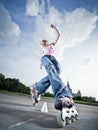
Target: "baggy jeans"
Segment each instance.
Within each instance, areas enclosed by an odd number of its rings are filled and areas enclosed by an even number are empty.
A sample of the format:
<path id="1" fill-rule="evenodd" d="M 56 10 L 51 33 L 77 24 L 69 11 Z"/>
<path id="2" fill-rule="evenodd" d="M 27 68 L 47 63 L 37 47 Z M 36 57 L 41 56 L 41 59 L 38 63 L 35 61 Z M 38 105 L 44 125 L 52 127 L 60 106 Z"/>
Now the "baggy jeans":
<path id="1" fill-rule="evenodd" d="M 54 56 L 46 55 L 42 57 L 41 62 L 41 63 L 45 68 L 47 72 L 48 76 L 47 76 L 40 81 L 35 83 L 36 88 L 40 94 L 43 94 L 49 87 L 51 84 L 53 92 L 55 99 L 58 99 L 64 97 L 72 97 L 72 95 L 68 87 L 64 85 L 64 84 L 61 79 L 59 75 L 60 73 L 60 66 L 58 62 Z"/>

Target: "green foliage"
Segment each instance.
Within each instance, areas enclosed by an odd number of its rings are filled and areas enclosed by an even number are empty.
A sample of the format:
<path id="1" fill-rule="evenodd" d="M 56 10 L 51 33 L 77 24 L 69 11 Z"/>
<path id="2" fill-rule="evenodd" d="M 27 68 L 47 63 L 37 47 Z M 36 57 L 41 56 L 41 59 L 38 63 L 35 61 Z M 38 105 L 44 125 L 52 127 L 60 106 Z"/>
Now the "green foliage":
<path id="1" fill-rule="evenodd" d="M 0 87 L 2 90 L 5 84 L 5 76 L 4 75 L 0 73 Z"/>
<path id="2" fill-rule="evenodd" d="M 92 102 L 82 101 L 78 100 L 74 100 L 75 103 L 83 104 L 88 105 L 98 106 L 98 101 Z"/>
<path id="3" fill-rule="evenodd" d="M 44 96 L 49 97 L 53 97 L 53 94 L 52 94 L 48 92 L 47 91 L 44 95 Z"/>
<path id="4" fill-rule="evenodd" d="M 81 100 L 81 96 L 77 96 L 72 99 L 76 100 Z"/>
<path id="5" fill-rule="evenodd" d="M 90 95 L 90 97 L 84 96 L 80 99 L 83 101 L 92 102 L 96 102 L 96 98 L 95 97 L 91 97 Z"/>
<path id="6" fill-rule="evenodd" d="M 0 89 L 6 90 L 12 92 L 18 92 L 28 94 L 30 93 L 30 89 L 20 82 L 19 79 L 12 78 L 14 79 L 10 78 L 5 78 L 5 76 L 4 75 L 0 73 Z"/>

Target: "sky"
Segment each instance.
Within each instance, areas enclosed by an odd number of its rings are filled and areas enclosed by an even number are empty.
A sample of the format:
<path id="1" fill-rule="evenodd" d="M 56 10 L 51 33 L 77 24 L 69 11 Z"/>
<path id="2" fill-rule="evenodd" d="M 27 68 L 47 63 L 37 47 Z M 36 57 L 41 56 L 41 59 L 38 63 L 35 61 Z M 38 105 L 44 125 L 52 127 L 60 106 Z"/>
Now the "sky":
<path id="1" fill-rule="evenodd" d="M 0 0 L 0 73 L 4 74 L 7 77 L 19 79 L 23 83 L 28 86 L 35 83 L 35 82 L 40 81 L 43 77 L 47 75 L 45 69 L 40 70 L 40 60 L 42 56 L 42 48 L 40 45 L 40 41 L 43 39 L 47 39 L 49 43 L 53 42 L 56 37 L 56 35 L 53 29 L 51 29 L 50 25 L 53 24 L 57 27 L 60 33 L 60 38 L 56 46 L 55 51 L 55 55 L 61 66 L 61 74 L 60 76 L 65 84 L 69 81 L 71 87 L 73 92 L 76 93 L 79 89 L 83 96 L 90 96 L 95 97 L 98 101 L 98 41 L 98 0 Z M 48 91 L 52 92 L 51 86 Z"/>

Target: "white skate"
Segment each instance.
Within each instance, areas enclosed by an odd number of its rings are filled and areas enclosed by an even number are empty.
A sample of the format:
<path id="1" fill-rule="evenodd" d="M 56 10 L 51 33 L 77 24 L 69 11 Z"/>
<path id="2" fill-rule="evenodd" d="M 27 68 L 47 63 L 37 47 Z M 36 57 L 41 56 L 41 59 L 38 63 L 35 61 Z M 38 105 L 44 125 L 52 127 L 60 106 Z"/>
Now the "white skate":
<path id="1" fill-rule="evenodd" d="M 63 107 L 62 110 L 57 112 L 57 121 L 59 126 L 61 127 L 65 127 L 65 125 L 71 124 L 71 115 L 69 109 L 70 108 L 67 108 Z"/>
<path id="2" fill-rule="evenodd" d="M 79 119 L 79 116 L 77 111 L 74 105 L 73 107 L 69 109 L 71 114 L 71 118 L 72 122 L 73 122 Z"/>
<path id="3" fill-rule="evenodd" d="M 34 86 L 33 84 L 32 86 L 28 87 L 32 90 L 30 92 L 32 100 L 33 106 L 35 106 L 35 104 L 39 102 L 41 97 L 40 93 L 39 95 L 38 92 Z"/>
<path id="4" fill-rule="evenodd" d="M 57 112 L 57 121 L 59 126 L 61 127 L 65 127 L 65 125 L 69 125 L 73 122 L 79 119 L 78 113 L 75 107 L 73 105 L 73 107 L 69 109 L 70 108 L 63 107 L 62 110 Z"/>

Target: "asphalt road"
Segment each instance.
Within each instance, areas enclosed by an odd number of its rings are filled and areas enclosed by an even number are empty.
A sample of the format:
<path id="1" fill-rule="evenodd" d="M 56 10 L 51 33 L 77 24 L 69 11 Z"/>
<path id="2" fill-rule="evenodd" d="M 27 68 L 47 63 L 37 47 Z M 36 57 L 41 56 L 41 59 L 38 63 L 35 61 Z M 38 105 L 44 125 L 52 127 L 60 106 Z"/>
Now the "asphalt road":
<path id="1" fill-rule="evenodd" d="M 75 122 L 70 125 L 65 126 L 65 128 L 60 128 L 57 123 L 56 118 L 56 112 L 58 112 L 54 109 L 53 102 L 53 101 L 45 99 L 42 99 L 40 103 L 35 107 L 32 107 L 32 103 L 31 98 L 30 96 L 20 95 L 13 94 L 7 93 L 0 93 L 0 130 L 98 130 L 98 107 L 94 106 L 82 105 L 76 104 L 76 107 L 79 113 L 79 120 Z M 42 106 L 44 102 L 46 102 L 48 107 L 48 113 L 44 113 L 40 112 Z"/>

